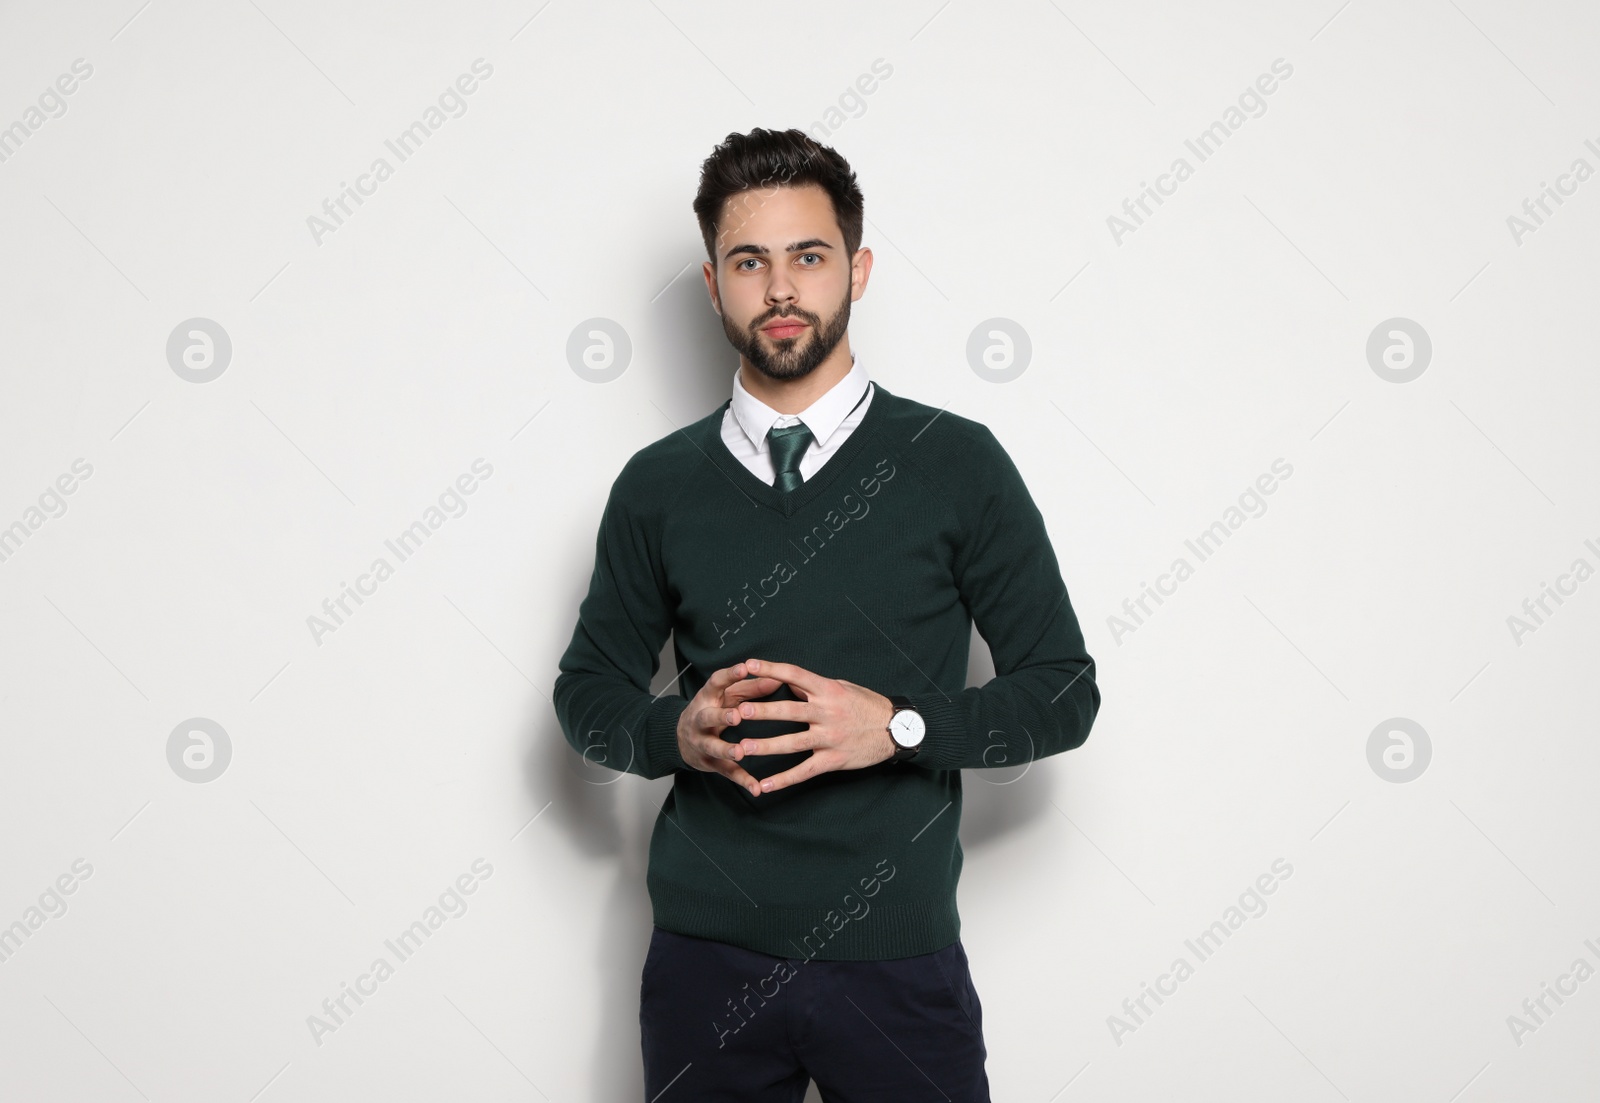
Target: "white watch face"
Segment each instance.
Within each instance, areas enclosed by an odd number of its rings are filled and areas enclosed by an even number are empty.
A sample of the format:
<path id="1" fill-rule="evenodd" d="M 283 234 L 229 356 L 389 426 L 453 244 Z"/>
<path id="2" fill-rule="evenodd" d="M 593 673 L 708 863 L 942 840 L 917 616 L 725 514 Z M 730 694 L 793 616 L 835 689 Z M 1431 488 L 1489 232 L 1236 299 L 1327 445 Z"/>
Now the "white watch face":
<path id="1" fill-rule="evenodd" d="M 903 747 L 914 747 L 921 743 L 925 733 L 925 723 L 920 714 L 912 710 L 901 709 L 892 716 L 890 724 L 890 731 L 896 742 Z"/>

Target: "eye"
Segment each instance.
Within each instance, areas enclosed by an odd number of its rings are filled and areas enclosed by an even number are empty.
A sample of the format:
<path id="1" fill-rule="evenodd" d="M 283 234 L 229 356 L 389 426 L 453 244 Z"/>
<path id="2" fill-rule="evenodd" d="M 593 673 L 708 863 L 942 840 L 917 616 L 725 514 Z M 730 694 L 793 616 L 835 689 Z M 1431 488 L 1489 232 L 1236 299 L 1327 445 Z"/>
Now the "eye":
<path id="1" fill-rule="evenodd" d="M 823 258 L 820 254 L 812 253 L 802 254 L 802 258 L 807 257 L 815 258 L 820 263 Z M 808 265 L 807 266 L 813 267 L 817 265 Z"/>
<path id="2" fill-rule="evenodd" d="M 743 265 L 750 263 L 759 263 L 757 258 L 747 258 L 736 265 L 736 270 L 746 270 Z"/>

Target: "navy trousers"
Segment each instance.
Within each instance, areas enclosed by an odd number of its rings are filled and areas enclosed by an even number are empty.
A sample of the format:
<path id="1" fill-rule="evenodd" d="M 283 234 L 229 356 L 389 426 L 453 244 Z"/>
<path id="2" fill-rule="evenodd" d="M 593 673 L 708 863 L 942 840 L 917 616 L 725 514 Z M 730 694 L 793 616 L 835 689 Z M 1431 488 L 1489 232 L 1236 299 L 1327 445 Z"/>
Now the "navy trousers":
<path id="1" fill-rule="evenodd" d="M 882 961 L 842 962 L 778 957 L 655 927 L 642 973 L 640 1020 L 646 1103 L 801 1103 L 813 1078 L 825 1103 L 990 1103 L 981 1007 L 960 941 L 931 954 Z"/>

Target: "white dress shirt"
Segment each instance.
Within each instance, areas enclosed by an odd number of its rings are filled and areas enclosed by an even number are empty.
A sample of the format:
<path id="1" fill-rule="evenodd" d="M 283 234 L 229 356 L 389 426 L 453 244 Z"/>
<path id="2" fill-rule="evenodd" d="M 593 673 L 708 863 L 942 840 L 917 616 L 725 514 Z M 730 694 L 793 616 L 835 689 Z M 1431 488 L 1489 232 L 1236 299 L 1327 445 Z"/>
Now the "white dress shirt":
<path id="1" fill-rule="evenodd" d="M 806 409 L 795 415 L 780 414 L 749 393 L 742 384 L 740 369 L 735 369 L 731 403 L 724 416 L 720 434 L 730 453 L 756 476 L 769 485 L 775 484 L 776 475 L 767 439 L 768 430 L 776 426 L 788 426 L 803 422 L 815 438 L 801 457 L 798 470 L 803 480 L 808 480 L 838 450 L 864 418 L 874 387 L 853 353 L 851 370 Z"/>

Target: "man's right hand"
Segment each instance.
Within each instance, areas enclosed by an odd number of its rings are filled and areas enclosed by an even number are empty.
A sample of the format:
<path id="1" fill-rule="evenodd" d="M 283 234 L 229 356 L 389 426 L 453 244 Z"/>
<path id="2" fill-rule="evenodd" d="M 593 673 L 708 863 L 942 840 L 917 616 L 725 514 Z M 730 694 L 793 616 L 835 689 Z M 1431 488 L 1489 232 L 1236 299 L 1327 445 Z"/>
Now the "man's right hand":
<path id="1" fill-rule="evenodd" d="M 723 730 L 740 722 L 738 705 L 747 699 L 768 696 L 782 684 L 779 679 L 767 677 L 749 678 L 743 662 L 714 672 L 680 715 L 677 730 L 679 752 L 686 765 L 699 771 L 720 773 L 755 796 L 761 794 L 758 780 L 737 764 L 744 755 L 738 742 L 729 743 L 720 737 Z"/>

